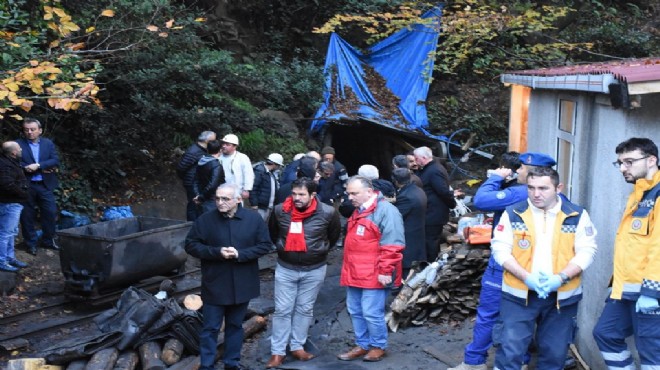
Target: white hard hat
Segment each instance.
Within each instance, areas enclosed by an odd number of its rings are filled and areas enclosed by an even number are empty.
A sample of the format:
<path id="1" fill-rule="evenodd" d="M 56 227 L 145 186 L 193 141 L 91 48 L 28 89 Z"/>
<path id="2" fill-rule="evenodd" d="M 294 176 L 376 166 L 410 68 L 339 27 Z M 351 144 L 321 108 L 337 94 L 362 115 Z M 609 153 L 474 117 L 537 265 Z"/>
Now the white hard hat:
<path id="1" fill-rule="evenodd" d="M 267 158 L 267 160 L 281 166 L 283 166 L 283 156 L 278 153 L 271 153 Z"/>
<path id="2" fill-rule="evenodd" d="M 233 134 L 228 134 L 224 136 L 221 141 L 227 143 L 232 144 L 238 146 L 239 144 L 239 140 L 237 136 Z"/>

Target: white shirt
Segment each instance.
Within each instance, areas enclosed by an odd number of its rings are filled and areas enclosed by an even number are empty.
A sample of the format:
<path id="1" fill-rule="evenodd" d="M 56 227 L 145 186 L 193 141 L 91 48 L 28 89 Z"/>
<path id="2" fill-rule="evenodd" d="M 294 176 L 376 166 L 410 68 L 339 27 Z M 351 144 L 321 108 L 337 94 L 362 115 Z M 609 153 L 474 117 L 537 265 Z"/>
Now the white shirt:
<path id="1" fill-rule="evenodd" d="M 554 227 L 557 215 L 560 211 L 562 202 L 560 198 L 556 206 L 548 211 L 544 211 L 534 206 L 527 200 L 533 216 L 536 235 L 534 240 L 535 246 L 532 264 L 532 272 L 543 272 L 552 275 L 553 271 L 552 249 L 555 227 Z M 575 243 L 574 242 L 575 256 L 570 260 L 584 271 L 593 261 L 597 248 L 595 239 L 597 232 L 586 210 L 584 210 L 576 228 Z M 498 224 L 495 228 L 491 246 L 495 260 L 500 266 L 510 259 L 514 258 L 512 254 L 513 242 L 513 233 L 508 213 L 504 212 Z"/>
<path id="2" fill-rule="evenodd" d="M 236 150 L 232 155 L 222 155 L 219 159 L 224 171 L 226 183 L 238 185 L 240 191 L 251 191 L 253 186 L 254 176 L 252 165 L 248 156 Z"/>

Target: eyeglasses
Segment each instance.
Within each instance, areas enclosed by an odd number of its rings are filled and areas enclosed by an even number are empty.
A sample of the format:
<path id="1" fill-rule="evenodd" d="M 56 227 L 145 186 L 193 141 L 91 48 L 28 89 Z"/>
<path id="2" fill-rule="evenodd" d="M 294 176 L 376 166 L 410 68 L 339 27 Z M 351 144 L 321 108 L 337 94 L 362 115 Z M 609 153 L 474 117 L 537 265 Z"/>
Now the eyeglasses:
<path id="1" fill-rule="evenodd" d="M 618 160 L 614 162 L 612 162 L 612 164 L 615 168 L 619 169 L 622 164 L 625 168 L 629 168 L 636 162 L 643 159 L 649 158 L 649 156 L 644 156 L 644 157 L 633 159 L 627 159 L 622 161 Z"/>
<path id="2" fill-rule="evenodd" d="M 218 202 L 228 203 L 229 202 L 233 200 L 233 198 L 229 197 L 215 197 L 215 201 Z"/>

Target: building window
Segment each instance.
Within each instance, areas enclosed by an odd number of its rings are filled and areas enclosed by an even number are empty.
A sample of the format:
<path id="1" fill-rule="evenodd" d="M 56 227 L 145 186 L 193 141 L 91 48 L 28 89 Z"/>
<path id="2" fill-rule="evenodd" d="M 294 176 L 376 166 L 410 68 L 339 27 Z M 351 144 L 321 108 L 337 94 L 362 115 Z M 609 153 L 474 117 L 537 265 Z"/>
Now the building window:
<path id="1" fill-rule="evenodd" d="M 564 184 L 564 188 L 563 192 L 570 200 L 572 191 L 572 168 L 575 140 L 576 102 L 570 100 L 560 99 L 559 110 L 559 118 L 557 136 L 557 168 L 560 178 L 560 182 Z"/>

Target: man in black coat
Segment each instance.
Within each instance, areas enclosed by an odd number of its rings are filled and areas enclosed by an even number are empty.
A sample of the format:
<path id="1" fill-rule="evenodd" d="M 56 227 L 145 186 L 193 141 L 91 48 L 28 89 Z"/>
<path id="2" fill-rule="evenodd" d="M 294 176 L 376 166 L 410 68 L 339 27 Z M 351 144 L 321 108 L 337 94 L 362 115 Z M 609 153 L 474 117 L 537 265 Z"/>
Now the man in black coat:
<path id="1" fill-rule="evenodd" d="M 0 270 L 4 271 L 15 272 L 20 268 L 27 267 L 26 263 L 16 259 L 14 251 L 14 242 L 17 234 L 20 215 L 23 207 L 22 204 L 28 200 L 28 183 L 19 161 L 22 149 L 16 142 L 9 141 L 2 144 L 2 152 L 0 155 Z"/>
<path id="2" fill-rule="evenodd" d="M 254 173 L 255 177 L 252 190 L 250 194 L 249 200 L 251 208 L 257 210 L 267 223 L 275 203 L 276 195 L 279 188 L 278 172 L 283 164 L 283 158 L 281 154 L 277 153 L 271 153 L 265 161 L 257 163 L 254 167 Z"/>
<path id="3" fill-rule="evenodd" d="M 218 331 L 224 319 L 225 325 L 225 347 L 223 358 L 225 369 L 239 369 L 243 334 L 242 323 L 245 317 L 250 299 L 258 297 L 260 293 L 258 258 L 268 253 L 272 249 L 268 229 L 258 212 L 240 207 L 242 198 L 237 185 L 227 183 L 220 186 L 216 193 L 217 212 L 207 212 L 200 216 L 193 225 L 186 239 L 186 251 L 191 255 L 200 259 L 202 274 L 201 296 L 204 304 L 202 310 L 204 319 L 203 330 L 200 336 L 200 344 L 201 370 L 214 370 Z"/>
<path id="4" fill-rule="evenodd" d="M 215 198 L 215 194 L 218 187 L 225 182 L 225 177 L 224 170 L 218 159 L 221 154 L 221 143 L 216 140 L 211 140 L 206 146 L 208 153 L 199 159 L 195 173 L 193 185 L 193 189 L 196 195 L 193 200 L 197 206 L 197 216 L 216 208 Z"/>
<path id="5" fill-rule="evenodd" d="M 196 195 L 193 188 L 196 168 L 199 161 L 207 152 L 206 148 L 209 141 L 216 140 L 216 134 L 212 131 L 204 131 L 197 137 L 197 142 L 188 148 L 183 155 L 176 168 L 176 172 L 183 183 L 187 198 L 186 219 L 189 221 L 194 221 L 197 216 L 197 207 L 193 199 L 194 199 Z"/>
<path id="6" fill-rule="evenodd" d="M 425 229 L 427 205 L 427 197 L 423 190 L 416 185 L 411 180 L 411 171 L 407 168 L 398 168 L 392 171 L 392 178 L 394 185 L 397 189 L 396 200 L 394 204 L 402 215 L 404 224 L 405 231 L 406 247 L 403 252 L 403 278 L 407 278 L 411 265 L 413 261 L 427 261 L 425 242 Z"/>
<path id="7" fill-rule="evenodd" d="M 42 233 L 41 247 L 60 250 L 55 241 L 57 206 L 54 191 L 59 185 L 56 172 L 59 165 L 59 159 L 55 145 L 51 140 L 41 137 L 43 130 L 40 122 L 36 119 L 28 118 L 23 121 L 23 138 L 16 140 L 22 150 L 21 163 L 29 183 L 28 200 L 24 205 L 20 220 L 24 239 L 29 253 L 35 255 L 37 254 L 37 234 L 35 228 L 35 224 L 37 220 L 36 207 L 39 208 Z"/>
<path id="8" fill-rule="evenodd" d="M 444 225 L 449 221 L 449 211 L 456 206 L 453 192 L 450 188 L 447 173 L 441 169 L 439 163 L 435 161 L 430 148 L 424 146 L 415 149 L 413 153 L 416 161 L 421 168 L 418 174 L 423 184 L 423 189 L 427 197 L 426 229 L 426 243 L 427 261 L 432 262 L 437 258 L 439 250 L 439 241 Z"/>

